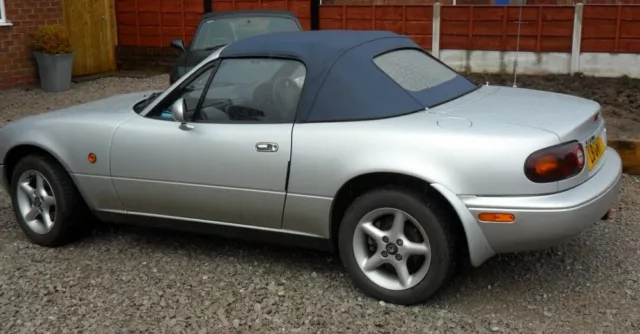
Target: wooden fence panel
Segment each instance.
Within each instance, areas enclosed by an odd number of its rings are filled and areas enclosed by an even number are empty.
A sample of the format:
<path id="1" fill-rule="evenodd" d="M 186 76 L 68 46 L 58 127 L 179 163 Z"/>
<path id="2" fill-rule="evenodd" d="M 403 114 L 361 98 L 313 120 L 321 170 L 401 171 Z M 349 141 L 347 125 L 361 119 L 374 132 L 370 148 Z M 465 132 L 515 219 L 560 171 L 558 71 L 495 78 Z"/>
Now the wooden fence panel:
<path id="1" fill-rule="evenodd" d="M 441 24 L 440 49 L 513 51 L 548 52 L 571 52 L 574 14 L 574 5 L 510 6 L 441 5 Z M 203 0 L 115 0 L 117 24 L 118 44 L 122 46 L 167 47 L 173 39 L 182 39 L 189 44 L 204 13 Z M 431 49 L 433 10 L 433 5 L 357 5 L 324 5 L 320 7 L 320 29 L 388 30 L 409 36 L 425 49 Z M 581 52 L 591 52 L 640 53 L 640 5 L 584 5 Z M 213 12 L 230 10 L 253 9 L 275 9 L 292 11 L 297 15 L 305 30 L 310 30 L 310 3 L 306 0 L 212 0 Z M 620 0 L 629 4 L 640 0 Z"/>
<path id="2" fill-rule="evenodd" d="M 306 0 L 211 0 L 213 12 L 236 10 L 271 9 L 269 10 L 286 10 L 295 13 L 304 30 L 310 30 L 310 1 Z"/>
<path id="3" fill-rule="evenodd" d="M 123 46 L 160 47 L 168 47 L 171 41 L 175 39 L 183 39 L 186 44 L 190 43 L 192 39 L 204 13 L 204 2 L 200 0 L 116 0 L 116 14 L 118 33 L 118 45 Z M 268 9 L 289 10 L 296 14 L 305 30 L 310 30 L 310 12 L 309 1 L 303 0 L 213 0 L 212 7 L 214 11 L 250 9 Z"/>
<path id="4" fill-rule="evenodd" d="M 425 6 L 409 5 L 405 7 L 405 19 L 404 26 L 405 34 L 412 38 L 415 42 L 423 48 L 428 50 L 432 50 L 433 20 L 433 6 Z"/>
<path id="5" fill-rule="evenodd" d="M 469 14 L 471 18 L 471 23 L 467 33 L 467 38 L 466 42 L 471 44 L 467 46 L 474 50 L 501 50 L 505 49 L 506 41 L 506 37 L 503 32 L 507 26 L 505 25 L 507 14 L 506 7 L 470 7 Z M 463 39 L 458 37 L 462 44 Z M 447 17 L 451 14 L 447 12 Z"/>
<path id="6" fill-rule="evenodd" d="M 443 6 L 441 10 L 441 49 L 485 50 L 506 51 L 557 52 L 570 52 L 572 42 L 573 20 L 574 6 L 500 6 L 457 6 Z"/>
<path id="7" fill-rule="evenodd" d="M 424 48 L 430 50 L 432 46 L 433 12 L 433 6 L 417 5 L 324 5 L 320 7 L 319 23 L 321 30 L 338 30 L 342 29 L 357 30 L 388 30 L 400 34 L 407 35 Z"/>
<path id="8" fill-rule="evenodd" d="M 575 10 L 574 6 L 540 6 L 538 9 L 539 16 L 538 29 L 539 32 L 537 41 L 539 46 L 537 52 L 571 52 L 572 46 L 574 20 Z"/>
<path id="9" fill-rule="evenodd" d="M 625 53 L 640 53 L 640 6 L 634 5 L 589 5 L 584 7 L 582 31 L 581 52 L 602 52 Z"/>
<path id="10" fill-rule="evenodd" d="M 617 49 L 616 52 L 627 53 L 640 53 L 640 6 L 628 5 L 630 6 L 622 6 L 620 17 L 620 23 Z"/>
<path id="11" fill-rule="evenodd" d="M 123 46 L 168 47 L 170 42 L 175 39 L 183 39 L 187 44 L 191 41 L 204 11 L 202 0 L 116 0 L 116 12 L 118 35 L 118 45 Z"/>
<path id="12" fill-rule="evenodd" d="M 442 6 L 441 9 L 440 36 L 440 49 L 469 49 L 471 33 L 473 26 L 471 18 L 473 6 Z"/>
<path id="13" fill-rule="evenodd" d="M 582 34 L 581 47 L 581 52 L 610 52 L 618 49 L 617 41 L 619 41 L 620 17 L 622 6 L 614 5 L 590 5 L 583 8 Z"/>

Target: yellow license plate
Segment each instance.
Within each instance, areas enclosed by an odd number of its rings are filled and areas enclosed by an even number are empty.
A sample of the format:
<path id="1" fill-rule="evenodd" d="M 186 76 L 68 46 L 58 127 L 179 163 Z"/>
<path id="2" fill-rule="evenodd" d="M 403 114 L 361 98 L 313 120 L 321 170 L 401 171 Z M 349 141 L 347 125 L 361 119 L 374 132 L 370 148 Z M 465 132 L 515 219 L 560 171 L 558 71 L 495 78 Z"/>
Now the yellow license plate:
<path id="1" fill-rule="evenodd" d="M 588 170 L 590 170 L 594 167 L 605 152 L 605 146 L 601 136 L 596 136 L 598 137 L 593 137 L 588 140 L 586 145 Z"/>

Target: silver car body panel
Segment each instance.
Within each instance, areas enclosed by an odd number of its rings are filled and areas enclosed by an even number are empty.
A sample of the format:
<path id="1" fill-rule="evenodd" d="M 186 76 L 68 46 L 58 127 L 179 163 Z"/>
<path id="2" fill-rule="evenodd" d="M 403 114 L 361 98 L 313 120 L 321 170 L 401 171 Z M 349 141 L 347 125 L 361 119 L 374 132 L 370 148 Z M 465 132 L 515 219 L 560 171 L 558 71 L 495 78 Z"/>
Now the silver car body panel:
<path id="1" fill-rule="evenodd" d="M 177 123 L 138 117 L 121 124 L 114 135 L 111 148 L 111 171 L 115 189 L 126 210 L 132 212 L 218 221 L 277 228 L 281 225 L 284 202 L 287 168 L 290 156 L 292 124 L 196 124 L 193 130 L 186 131 L 180 130 Z M 256 151 L 255 144 L 263 141 L 279 143 L 279 151 L 263 153 Z"/>
<path id="2" fill-rule="evenodd" d="M 143 117 L 163 98 L 200 68 L 218 57 L 223 48 L 213 53 L 154 100 L 138 116 L 131 108 L 149 92 L 120 95 L 98 101 L 15 121 L 0 129 L 0 163 L 4 163 L 7 152 L 18 145 L 35 145 L 52 154 L 69 171 L 89 206 L 96 211 L 183 221 L 234 226 L 302 235 L 325 239 L 331 239 L 331 212 L 334 198 L 343 185 L 359 176 L 379 172 L 409 175 L 429 183 L 446 198 L 457 213 L 466 233 L 472 265 L 478 266 L 497 253 L 539 248 L 573 236 L 603 216 L 616 198 L 621 170 L 620 157 L 610 148 L 591 172 L 586 169 L 579 175 L 563 182 L 537 184 L 529 181 L 522 172 L 525 159 L 534 151 L 570 140 L 585 141 L 595 133 L 607 138 L 603 120 L 592 121 L 600 106 L 590 100 L 564 95 L 516 88 L 484 86 L 464 96 L 434 108 L 399 117 L 368 121 L 253 125 L 245 124 L 194 124 L 194 130 L 182 131 L 177 122 L 155 120 Z M 507 210 L 517 215 L 514 224 L 487 224 L 476 220 L 477 213 L 487 210 Z M 272 153 L 257 152 L 254 145 L 259 142 L 277 142 L 280 150 Z M 91 152 L 99 157 L 95 164 L 88 163 L 86 155 Z"/>

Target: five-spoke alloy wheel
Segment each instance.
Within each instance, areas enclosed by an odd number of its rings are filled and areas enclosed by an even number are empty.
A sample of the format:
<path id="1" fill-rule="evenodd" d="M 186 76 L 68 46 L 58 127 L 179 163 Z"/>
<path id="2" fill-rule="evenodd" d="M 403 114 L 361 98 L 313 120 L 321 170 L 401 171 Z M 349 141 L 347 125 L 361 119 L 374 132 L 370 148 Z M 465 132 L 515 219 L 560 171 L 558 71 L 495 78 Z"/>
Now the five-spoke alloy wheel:
<path id="1" fill-rule="evenodd" d="M 358 288 L 371 297 L 393 303 L 407 305 L 419 303 L 429 298 L 442 287 L 451 276 L 454 270 L 457 258 L 457 237 L 454 227 L 455 222 L 442 210 L 435 206 L 427 196 L 417 191 L 401 188 L 371 190 L 354 200 L 341 222 L 339 234 L 339 247 L 340 255 L 347 271 Z"/>
<path id="2" fill-rule="evenodd" d="M 13 169 L 11 177 L 11 197 L 16 218 L 22 230 L 32 242 L 39 245 L 53 247 L 67 243 L 80 234 L 82 223 L 89 217 L 87 209 L 75 185 L 67 172 L 59 163 L 49 156 L 44 154 L 34 154 L 21 158 Z"/>
<path id="3" fill-rule="evenodd" d="M 28 227 L 34 232 L 40 234 L 45 234 L 51 230 L 54 224 L 55 220 L 56 200 L 48 180 L 40 173 L 34 170 L 27 170 L 19 176 L 16 195 L 19 212 Z"/>
<path id="4" fill-rule="evenodd" d="M 353 251 L 357 262 L 363 272 L 368 278 L 381 287 L 392 290 L 401 290 L 413 287 L 425 277 L 429 269 L 431 258 L 429 240 L 424 230 L 414 218 L 399 209 L 381 208 L 369 212 L 361 219 L 353 236 Z"/>

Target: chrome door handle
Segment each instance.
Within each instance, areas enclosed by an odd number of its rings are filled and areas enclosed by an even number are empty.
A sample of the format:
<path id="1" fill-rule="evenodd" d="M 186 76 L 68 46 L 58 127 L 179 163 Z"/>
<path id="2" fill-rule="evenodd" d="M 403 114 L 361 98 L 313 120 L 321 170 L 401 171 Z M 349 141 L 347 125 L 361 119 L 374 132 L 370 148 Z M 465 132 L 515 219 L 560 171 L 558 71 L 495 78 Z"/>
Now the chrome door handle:
<path id="1" fill-rule="evenodd" d="M 257 143 L 256 146 L 256 150 L 259 152 L 274 152 L 278 151 L 278 144 L 276 143 Z"/>

